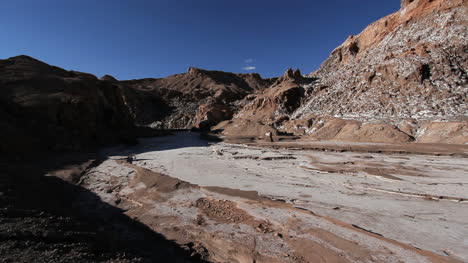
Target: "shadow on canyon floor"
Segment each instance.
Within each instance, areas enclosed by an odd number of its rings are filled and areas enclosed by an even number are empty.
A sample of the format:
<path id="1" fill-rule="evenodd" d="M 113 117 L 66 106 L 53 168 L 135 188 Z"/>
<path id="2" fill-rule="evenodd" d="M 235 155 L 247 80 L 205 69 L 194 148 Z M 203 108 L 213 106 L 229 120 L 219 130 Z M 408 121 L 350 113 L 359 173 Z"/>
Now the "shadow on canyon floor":
<path id="1" fill-rule="evenodd" d="M 188 244 L 182 247 L 158 234 L 145 225 L 125 215 L 123 210 L 105 203 L 95 194 L 79 186 L 53 176 L 43 176 L 52 170 L 57 170 L 83 163 L 90 163 L 95 160 L 91 165 L 98 165 L 107 158 L 96 158 L 95 154 L 76 154 L 67 154 L 44 156 L 37 160 L 25 162 L 16 161 L 0 163 L 0 258 L 2 262 L 100 262 L 104 261 L 121 262 L 205 262 L 200 254 L 200 249 L 195 251 L 192 244 Z"/>
<path id="2" fill-rule="evenodd" d="M 139 143 L 133 146 L 129 146 L 123 145 L 104 149 L 100 151 L 100 155 L 105 156 L 111 156 L 115 155 L 124 156 L 140 154 L 148 152 L 160 151 L 164 151 L 183 148 L 202 147 L 208 147 L 215 142 L 219 141 L 217 138 L 204 136 L 204 135 L 197 132 L 178 132 L 171 135 L 157 137 L 147 138 L 142 138 L 138 140 Z"/>

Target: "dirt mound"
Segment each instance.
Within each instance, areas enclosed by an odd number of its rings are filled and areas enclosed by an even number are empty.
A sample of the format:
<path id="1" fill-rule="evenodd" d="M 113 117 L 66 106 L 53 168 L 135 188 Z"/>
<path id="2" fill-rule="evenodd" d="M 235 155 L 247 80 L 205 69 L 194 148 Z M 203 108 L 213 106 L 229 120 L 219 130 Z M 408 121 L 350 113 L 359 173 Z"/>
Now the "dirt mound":
<path id="1" fill-rule="evenodd" d="M 466 122 L 446 122 L 418 121 L 413 119 L 405 120 L 396 125 L 391 124 L 391 119 L 386 123 L 364 123 L 354 120 L 347 120 L 339 118 L 322 116 L 311 115 L 303 119 L 286 121 L 279 129 L 279 131 L 312 138 L 316 140 L 333 140 L 353 142 L 373 142 L 396 143 L 414 142 L 423 143 L 467 144 L 468 140 L 468 126 Z"/>
<path id="2" fill-rule="evenodd" d="M 221 131 L 223 135 L 230 136 L 263 136 L 267 133 L 270 132 L 275 135 L 277 134 L 277 130 L 271 126 L 262 123 L 253 121 L 246 119 L 235 119 L 231 121 L 225 121 L 220 123 L 212 128 L 213 131 Z"/>
<path id="3" fill-rule="evenodd" d="M 245 223 L 249 221 L 254 221 L 254 219 L 251 215 L 247 214 L 244 210 L 237 208 L 237 206 L 234 202 L 227 200 L 213 200 L 205 198 L 201 198 L 196 201 L 195 206 L 199 208 L 203 213 L 211 219 L 219 222 L 228 223 Z"/>
<path id="4" fill-rule="evenodd" d="M 136 185 L 142 183 L 148 188 L 154 188 L 161 192 L 165 193 L 175 191 L 179 189 L 183 189 L 191 187 L 195 187 L 188 183 L 180 180 L 176 178 L 171 177 L 146 169 L 132 165 L 128 165 L 136 170 L 137 174 L 131 184 Z"/>
<path id="5" fill-rule="evenodd" d="M 417 142 L 424 143 L 438 143 L 461 144 L 468 144 L 468 124 L 464 122 L 433 122 L 422 125 L 419 131 L 419 135 L 417 138 Z"/>
<path id="6" fill-rule="evenodd" d="M 285 132 L 309 137 L 315 140 L 333 140 L 355 142 L 375 142 L 398 143 L 410 142 L 413 141 L 412 135 L 400 130 L 397 126 L 385 123 L 364 123 L 353 120 L 347 120 L 339 118 L 323 116 L 317 116 L 311 115 L 304 119 L 287 121 L 280 128 L 280 130 Z"/>
<path id="7" fill-rule="evenodd" d="M 365 124 L 361 125 L 351 124 L 352 125 L 347 125 L 340 130 L 338 134 L 333 138 L 336 140 L 345 141 L 368 142 L 376 142 L 393 143 L 397 142 L 399 143 L 408 142 L 412 142 L 412 137 L 399 130 L 396 126 L 391 125 L 387 124 Z"/>

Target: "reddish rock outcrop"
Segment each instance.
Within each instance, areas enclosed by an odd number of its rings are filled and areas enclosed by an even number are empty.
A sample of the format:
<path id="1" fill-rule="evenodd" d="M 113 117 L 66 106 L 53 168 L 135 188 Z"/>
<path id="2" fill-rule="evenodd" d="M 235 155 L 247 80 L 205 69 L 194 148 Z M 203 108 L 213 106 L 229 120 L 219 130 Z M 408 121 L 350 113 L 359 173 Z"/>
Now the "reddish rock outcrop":
<path id="1" fill-rule="evenodd" d="M 203 131 L 208 131 L 213 126 L 223 121 L 231 119 L 233 115 L 233 109 L 227 105 L 212 103 L 206 103 L 208 104 L 203 104 L 198 107 L 196 114 L 192 122 L 192 126 L 199 129 Z"/>
<path id="2" fill-rule="evenodd" d="M 453 123 L 465 122 L 468 111 L 468 78 L 466 72 L 468 64 L 466 49 L 468 45 L 466 31 L 468 12 L 466 1 L 460 0 L 402 0 L 400 10 L 371 24 L 358 35 L 348 37 L 345 42 L 334 50 L 318 70 L 304 77 L 290 69 L 269 88 L 258 94 L 248 96 L 231 123 L 239 125 L 242 118 L 272 126 L 280 132 L 311 136 L 320 139 L 393 142 L 426 141 L 417 137 L 424 123 L 442 122 L 449 126 Z M 447 139 L 450 133 L 436 132 L 430 141 L 437 142 L 468 143 L 468 133 L 457 132 L 456 139 Z M 324 127 L 315 127 L 309 116 L 323 117 Z M 428 126 L 438 128 L 438 124 Z"/>
<path id="3" fill-rule="evenodd" d="M 245 98 L 240 105 L 243 106 L 235 115 L 232 121 L 225 128 L 227 129 L 222 133 L 226 135 L 234 134 L 237 129 L 243 135 L 256 136 L 263 136 L 265 132 L 271 132 L 273 129 L 275 134 L 278 132 L 272 127 L 276 127 L 285 121 L 289 119 L 289 115 L 295 111 L 299 107 L 304 94 L 304 85 L 312 83 L 314 79 L 303 77 L 299 70 L 289 69 L 267 89 L 250 95 Z M 220 127 L 215 127 L 218 131 Z"/>
<path id="4" fill-rule="evenodd" d="M 238 103 L 247 95 L 267 88 L 273 80 L 263 79 L 257 74 L 237 74 L 225 72 L 204 70 L 192 67 L 188 69 L 186 73 L 173 75 L 162 79 L 149 79 L 126 81 L 120 81 L 119 85 L 133 89 L 135 93 L 128 96 L 128 104 L 138 125 L 151 125 L 155 127 L 177 129 L 201 128 L 199 123 L 203 122 L 202 126 L 209 126 L 204 128 L 208 128 L 226 119 L 230 119 L 233 113 L 238 107 Z"/>

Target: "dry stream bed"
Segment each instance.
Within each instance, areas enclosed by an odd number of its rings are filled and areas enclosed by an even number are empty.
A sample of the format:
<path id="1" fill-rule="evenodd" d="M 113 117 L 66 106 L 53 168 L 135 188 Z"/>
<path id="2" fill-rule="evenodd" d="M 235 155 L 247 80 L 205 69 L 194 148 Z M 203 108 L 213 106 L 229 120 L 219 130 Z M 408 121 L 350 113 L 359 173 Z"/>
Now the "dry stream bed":
<path id="1" fill-rule="evenodd" d="M 172 136 L 143 139 L 139 145 L 132 147 L 117 147 L 106 149 L 101 153 L 109 158 L 81 176 L 79 185 L 98 195 L 106 203 L 124 209 L 127 215 L 177 243 L 188 246 L 204 259 L 213 262 L 468 262 L 468 159 L 463 156 L 438 156 L 427 154 L 393 154 L 358 151 L 339 152 L 289 148 L 275 149 L 262 144 L 248 145 L 202 141 L 196 133 L 179 133 Z"/>

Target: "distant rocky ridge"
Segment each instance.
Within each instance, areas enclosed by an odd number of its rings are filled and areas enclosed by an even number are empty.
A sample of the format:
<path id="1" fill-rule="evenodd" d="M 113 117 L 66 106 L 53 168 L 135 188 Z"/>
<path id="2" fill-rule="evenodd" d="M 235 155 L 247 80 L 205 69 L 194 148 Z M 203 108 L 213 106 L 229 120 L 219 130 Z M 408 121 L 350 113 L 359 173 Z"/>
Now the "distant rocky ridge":
<path id="1" fill-rule="evenodd" d="M 238 107 L 236 103 L 249 94 L 266 89 L 275 79 L 263 79 L 257 74 L 239 74 L 217 71 L 211 71 L 194 68 L 189 68 L 186 73 L 175 75 L 160 79 L 151 79 L 123 81 L 116 84 L 131 89 L 134 94 L 127 94 L 128 104 L 137 125 L 147 125 L 159 128 L 183 129 L 198 128 L 208 128 L 223 120 L 230 119 Z"/>
<path id="2" fill-rule="evenodd" d="M 184 73 L 158 79 L 154 78 L 120 81 L 107 74 L 100 79 L 90 74 L 60 69 L 26 56 L 21 56 L 0 60 L 0 134 L 2 138 L 0 152 L 25 152 L 32 149 L 51 150 L 80 150 L 113 142 L 131 142 L 135 139 L 137 127 L 150 127 L 162 129 L 197 129 L 215 132 L 228 136 L 262 136 L 269 131 L 275 134 L 293 134 L 315 140 L 330 140 L 402 143 L 406 142 L 449 143 L 468 144 L 468 78 L 466 73 L 468 53 L 467 25 L 468 5 L 466 0 L 402 0 L 400 10 L 371 24 L 358 35 L 350 37 L 332 52 L 317 71 L 303 76 L 299 70 L 288 69 L 280 78 L 264 79 L 258 74 L 239 74 L 190 68 Z"/>
<path id="3" fill-rule="evenodd" d="M 0 153 L 20 154 L 32 151 L 43 151 L 82 150 L 111 143 L 134 142 L 136 137 L 142 133 L 138 127 L 153 127 L 163 129 L 185 129 L 198 128 L 206 130 L 221 121 L 231 118 L 237 108 L 236 103 L 249 94 L 266 88 L 276 79 L 263 79 L 257 74 L 237 74 L 191 68 L 185 73 L 175 75 L 162 79 L 147 79 L 120 81 L 107 74 L 100 79 L 91 74 L 65 70 L 42 62 L 30 57 L 22 55 L 0 61 L 0 133 L 2 140 Z"/>

